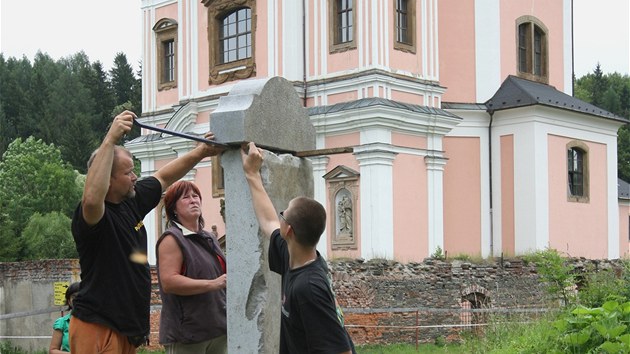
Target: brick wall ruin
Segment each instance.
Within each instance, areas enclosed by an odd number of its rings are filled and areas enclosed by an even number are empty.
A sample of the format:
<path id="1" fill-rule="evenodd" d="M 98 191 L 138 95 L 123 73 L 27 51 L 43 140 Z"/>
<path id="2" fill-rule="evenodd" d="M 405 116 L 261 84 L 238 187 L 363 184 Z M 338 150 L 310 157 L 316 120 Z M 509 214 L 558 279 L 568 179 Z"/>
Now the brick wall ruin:
<path id="1" fill-rule="evenodd" d="M 380 260 L 337 260 L 329 262 L 338 302 L 344 308 L 347 325 L 355 344 L 432 342 L 437 338 L 456 339 L 461 330 L 475 330 L 474 324 L 486 322 L 484 309 L 499 309 L 516 312 L 544 308 L 550 305 L 544 285 L 539 282 L 535 267 L 518 259 L 476 263 L 467 261 L 427 259 L 423 262 L 402 264 L 394 261 Z M 6 319 L 7 314 L 32 312 L 53 307 L 52 283 L 56 281 L 72 281 L 78 277 L 78 260 L 44 260 L 15 263 L 0 263 L 0 336 L 14 335 L 33 336 L 50 335 L 52 323 L 57 314 L 44 314 L 44 319 L 22 328 L 14 328 L 25 323 L 25 318 Z M 153 286 L 151 317 L 151 347 L 158 347 L 159 316 L 161 303 L 158 292 L 155 268 L 152 266 Z M 574 267 L 579 271 L 591 263 L 594 269 L 621 268 L 619 261 L 599 261 L 573 259 Z M 20 301 L 22 307 L 17 309 L 10 306 L 18 299 L 27 299 L 33 308 L 24 308 L 25 301 Z M 26 347 L 47 347 L 48 340 L 41 340 Z"/>

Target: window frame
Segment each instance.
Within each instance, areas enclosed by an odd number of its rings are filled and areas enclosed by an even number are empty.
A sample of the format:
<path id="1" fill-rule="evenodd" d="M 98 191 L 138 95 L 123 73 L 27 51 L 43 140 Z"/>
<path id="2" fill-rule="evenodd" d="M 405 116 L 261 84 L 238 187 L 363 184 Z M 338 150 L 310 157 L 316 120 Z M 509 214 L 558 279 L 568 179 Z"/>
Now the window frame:
<path id="1" fill-rule="evenodd" d="M 580 141 L 571 141 L 566 145 L 567 157 L 566 171 L 567 181 L 567 200 L 571 202 L 588 203 L 590 199 L 589 196 L 590 189 L 589 166 L 589 152 L 588 145 Z M 576 172 L 572 172 L 570 167 L 571 159 L 570 155 L 571 151 L 575 151 L 581 153 L 581 171 L 577 172 L 582 178 L 582 189 L 581 194 L 575 193 L 575 195 L 571 188 L 572 182 L 572 178 Z"/>
<path id="2" fill-rule="evenodd" d="M 356 5 L 357 1 L 353 0 L 329 0 L 328 9 L 329 9 L 328 16 L 330 24 L 328 33 L 329 47 L 330 54 L 342 52 L 349 50 L 356 49 L 357 45 L 356 36 L 357 32 L 356 11 Z M 352 22 L 352 27 L 350 31 L 352 38 L 350 41 L 340 42 L 338 34 L 340 31 L 341 26 L 338 15 L 345 9 L 339 9 L 341 1 L 346 1 L 350 2 L 350 7 Z M 346 8 L 346 13 L 348 12 Z"/>
<path id="3" fill-rule="evenodd" d="M 225 197 L 224 182 L 224 172 L 223 168 L 221 164 L 221 155 L 218 155 L 211 157 L 212 175 L 212 196 L 216 198 Z"/>
<path id="4" fill-rule="evenodd" d="M 414 0 L 395 0 L 393 7 L 394 19 L 393 23 L 394 27 L 393 29 L 394 37 L 394 49 L 415 54 L 416 50 L 416 1 Z M 407 8 L 406 12 L 407 20 L 407 28 L 408 42 L 401 42 L 399 35 L 400 23 L 399 6 L 402 1 L 406 2 Z"/>
<path id="5" fill-rule="evenodd" d="M 227 81 L 238 80 L 255 76 L 255 54 L 256 32 L 256 4 L 255 0 L 203 0 L 202 3 L 208 8 L 208 29 L 207 34 L 209 46 L 209 76 L 208 81 L 210 85 L 216 85 L 221 84 Z M 219 57 L 221 54 L 219 37 L 223 23 L 222 22 L 225 17 L 234 12 L 248 7 L 251 11 L 251 56 L 247 58 L 237 60 L 225 63 Z"/>
<path id="6" fill-rule="evenodd" d="M 548 84 L 549 80 L 548 50 L 548 30 L 544 24 L 536 18 L 530 15 L 521 17 L 516 20 L 516 64 L 517 76 L 533 81 Z"/>
<path id="7" fill-rule="evenodd" d="M 244 20 L 239 15 L 244 11 L 249 10 L 249 26 L 251 26 L 251 9 L 247 8 L 240 8 L 227 14 L 222 17 L 222 22 L 220 28 L 218 42 L 219 43 L 218 48 L 219 51 L 217 59 L 220 64 L 228 64 L 237 61 L 246 59 L 251 57 L 251 27 L 248 33 L 246 28 L 244 32 L 239 32 L 239 22 Z M 234 22 L 227 22 L 228 27 L 234 25 L 235 29 L 235 33 L 225 33 L 226 21 L 230 21 L 230 17 L 234 14 L 235 15 Z M 249 45 L 240 46 L 239 43 L 242 36 L 249 37 Z M 233 39 L 235 43 L 235 49 L 228 49 L 227 54 L 225 48 L 226 40 L 229 44 Z M 226 54 L 228 57 L 233 50 L 236 56 L 234 60 L 225 61 Z M 240 57 L 242 48 L 249 49 L 249 56 L 247 56 L 247 52 L 244 57 Z M 247 21 L 246 17 L 244 21 Z"/>
<path id="8" fill-rule="evenodd" d="M 178 60 L 177 49 L 178 43 L 177 39 L 178 29 L 178 25 L 175 20 L 168 18 L 161 19 L 154 25 L 153 30 L 156 36 L 156 63 L 158 87 L 158 91 L 168 90 L 177 87 L 178 72 L 177 68 Z M 173 51 L 172 56 L 172 80 L 167 80 L 165 73 L 167 68 L 165 44 L 171 42 L 172 42 Z"/>

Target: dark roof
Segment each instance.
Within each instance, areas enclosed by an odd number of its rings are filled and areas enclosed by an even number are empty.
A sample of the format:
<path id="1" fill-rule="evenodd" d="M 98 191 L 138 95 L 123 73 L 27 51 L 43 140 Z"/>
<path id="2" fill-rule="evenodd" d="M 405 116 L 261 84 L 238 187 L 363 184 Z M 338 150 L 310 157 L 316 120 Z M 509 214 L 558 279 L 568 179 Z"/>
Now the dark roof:
<path id="1" fill-rule="evenodd" d="M 480 110 L 487 111 L 487 108 L 485 104 L 481 103 L 470 103 L 454 102 L 450 102 L 442 101 L 441 107 L 444 109 L 454 109 L 469 110 L 473 111 L 476 110 Z"/>
<path id="2" fill-rule="evenodd" d="M 597 116 L 620 121 L 627 123 L 627 119 L 618 116 L 612 113 L 559 91 L 552 86 L 520 78 L 510 75 L 502 84 L 499 89 L 492 98 L 485 103 L 489 111 L 493 111 L 535 105 L 544 105 Z"/>
<path id="3" fill-rule="evenodd" d="M 339 103 L 327 106 L 317 106 L 308 108 L 309 115 L 314 115 L 334 113 L 348 110 L 364 108 L 375 106 L 382 106 L 407 110 L 412 112 L 429 114 L 433 114 L 462 119 L 458 116 L 442 109 L 413 104 L 399 102 L 382 98 L 373 98 L 365 98 L 353 101 Z"/>
<path id="4" fill-rule="evenodd" d="M 630 184 L 621 179 L 618 178 L 618 198 L 621 199 L 630 199 Z"/>

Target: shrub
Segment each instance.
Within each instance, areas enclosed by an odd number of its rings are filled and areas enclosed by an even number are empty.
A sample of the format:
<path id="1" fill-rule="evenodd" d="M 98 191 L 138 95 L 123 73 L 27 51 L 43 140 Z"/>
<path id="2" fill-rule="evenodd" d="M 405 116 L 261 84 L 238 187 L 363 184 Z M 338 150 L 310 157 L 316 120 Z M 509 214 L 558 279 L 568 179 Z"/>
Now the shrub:
<path id="1" fill-rule="evenodd" d="M 25 259 L 54 259 L 77 258 L 78 256 L 73 238 L 71 234 L 71 219 L 59 212 L 52 212 L 44 215 L 37 213 L 33 214 L 29 220 L 22 234 L 22 238 L 25 244 Z"/>
<path id="2" fill-rule="evenodd" d="M 547 249 L 543 251 L 538 251 L 532 254 L 522 257 L 527 262 L 531 262 L 535 264 L 541 281 L 548 285 L 547 289 L 550 294 L 563 299 L 564 304 L 568 304 L 572 298 L 572 290 L 575 285 L 575 277 L 573 273 L 573 266 L 567 263 L 565 258 L 560 255 L 555 249 Z"/>

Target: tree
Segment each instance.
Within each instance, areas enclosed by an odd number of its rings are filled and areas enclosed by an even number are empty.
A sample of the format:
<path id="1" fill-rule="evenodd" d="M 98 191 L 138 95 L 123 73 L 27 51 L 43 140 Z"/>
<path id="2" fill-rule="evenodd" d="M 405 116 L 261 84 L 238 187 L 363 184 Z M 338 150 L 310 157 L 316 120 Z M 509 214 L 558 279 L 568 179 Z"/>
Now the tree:
<path id="1" fill-rule="evenodd" d="M 70 216 L 80 198 L 81 192 L 76 183 L 77 174 L 68 163 L 62 160 L 60 151 L 53 144 L 47 145 L 41 140 L 30 137 L 25 140 L 18 138 L 9 145 L 0 162 L 0 208 L 12 223 L 13 235 L 20 235 L 31 215 L 37 212 L 44 214 L 55 211 L 61 212 L 65 215 Z M 24 254 L 20 253 L 19 258 Z"/>
<path id="2" fill-rule="evenodd" d="M 88 83 L 87 87 L 91 90 L 95 105 L 95 109 L 96 115 L 94 120 L 91 125 L 96 134 L 97 141 L 102 141 L 102 138 L 106 135 L 108 125 L 111 123 L 112 119 L 111 115 L 110 115 L 112 108 L 116 106 L 116 101 L 114 92 L 112 88 L 106 72 L 105 72 L 101 63 L 98 61 L 92 65 L 94 77 L 87 79 Z"/>
<path id="3" fill-rule="evenodd" d="M 611 85 L 603 94 L 601 107 L 605 108 L 607 110 L 612 113 L 619 115 L 621 111 L 621 103 L 620 98 L 618 94 Z"/>
<path id="4" fill-rule="evenodd" d="M 90 91 L 86 86 L 90 83 L 88 79 L 95 75 L 86 55 L 82 52 L 60 61 L 64 69 L 62 74 L 55 82 L 51 91 L 48 108 L 50 116 L 49 121 L 55 123 L 48 127 L 52 134 L 45 141 L 54 144 L 59 147 L 64 160 L 72 164 L 75 169 L 85 173 L 85 163 L 93 150 L 97 145 L 96 132 L 92 129 L 91 125 L 97 115 L 94 110 L 95 103 Z M 80 80 L 88 80 L 87 84 Z M 69 96 L 68 92 L 73 92 Z"/>
<path id="5" fill-rule="evenodd" d="M 78 255 L 73 237 L 71 233 L 71 219 L 67 216 L 58 212 L 52 212 L 47 214 L 36 213 L 31 216 L 25 228 L 22 233 L 22 239 L 24 240 L 25 250 L 24 259 L 55 259 L 78 258 Z"/>
<path id="6" fill-rule="evenodd" d="M 618 134 L 617 140 L 618 148 L 618 177 L 625 181 L 630 181 L 630 131 L 627 124 L 619 129 Z"/>
<path id="7" fill-rule="evenodd" d="M 623 86 L 620 96 L 621 112 L 621 116 L 630 119 L 630 81 L 629 79 L 627 84 Z"/>
<path id="8" fill-rule="evenodd" d="M 590 90 L 591 102 L 594 106 L 602 107 L 603 99 L 604 92 L 605 92 L 608 85 L 606 79 L 603 75 L 600 64 L 598 63 L 594 71 L 593 76 L 593 83 Z"/>
<path id="9" fill-rule="evenodd" d="M 111 82 L 115 95 L 117 104 L 119 105 L 129 101 L 133 104 L 134 93 L 133 92 L 134 86 L 137 85 L 137 80 L 134 75 L 132 67 L 130 66 L 124 53 L 118 52 L 114 60 L 114 65 L 110 72 Z M 139 107 L 133 107 L 135 112 Z"/>
<path id="10" fill-rule="evenodd" d="M 38 52 L 35 57 L 29 87 L 26 88 L 26 94 L 31 103 L 31 107 L 21 114 L 20 118 L 32 122 L 35 128 L 32 135 L 45 141 L 54 143 L 55 134 L 61 127 L 55 122 L 50 110 L 51 95 L 55 84 L 59 79 L 63 72 L 63 68 L 47 55 L 42 54 Z M 67 95 L 68 91 L 63 93 Z"/>
<path id="11" fill-rule="evenodd" d="M 3 65 L 0 75 L 0 100 L 4 114 L 4 119 L 1 127 L 2 146 L 0 146 L 0 153 L 4 153 L 10 142 L 17 137 L 24 136 L 26 137 L 34 134 L 36 125 L 23 118 L 33 116 L 29 114 L 31 105 L 27 91 L 30 85 L 32 68 L 30 63 L 25 56 L 23 59 L 18 61 L 14 58 L 10 58 Z"/>
<path id="12" fill-rule="evenodd" d="M 110 70 L 111 82 L 116 98 L 116 107 L 113 108 L 112 117 L 114 112 L 120 112 L 120 106 L 135 113 L 140 117 L 141 111 L 141 80 L 136 78 L 134 75 L 132 67 L 128 64 L 127 59 L 124 53 L 120 52 L 116 56 L 114 60 L 114 67 Z M 139 129 L 133 129 L 125 138 L 127 141 L 139 136 Z"/>
<path id="13" fill-rule="evenodd" d="M 0 212 L 0 262 L 9 262 L 17 260 L 23 247 L 21 238 L 17 237 L 13 229 L 13 224 L 7 213 Z"/>
<path id="14" fill-rule="evenodd" d="M 603 75 L 599 63 L 593 73 L 590 73 L 576 80 L 576 84 L 574 94 L 577 98 L 595 105 L 625 119 L 630 119 L 630 76 L 617 73 Z M 630 127 L 626 125 L 618 129 L 617 147 L 618 173 L 618 177 L 626 181 L 630 181 Z"/>

